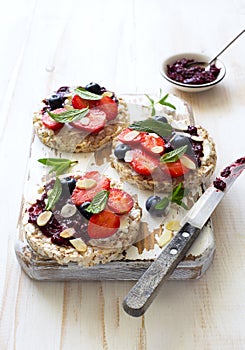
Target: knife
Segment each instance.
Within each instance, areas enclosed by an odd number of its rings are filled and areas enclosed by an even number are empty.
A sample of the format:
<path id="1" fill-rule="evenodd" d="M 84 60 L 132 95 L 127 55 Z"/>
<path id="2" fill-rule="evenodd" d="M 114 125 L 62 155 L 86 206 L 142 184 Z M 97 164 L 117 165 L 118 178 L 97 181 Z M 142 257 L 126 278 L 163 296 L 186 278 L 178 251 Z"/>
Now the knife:
<path id="1" fill-rule="evenodd" d="M 176 267 L 184 257 L 195 240 L 198 236 L 202 228 L 233 183 L 245 168 L 245 157 L 238 159 L 229 166 L 226 167 L 201 196 L 183 219 L 181 223 L 181 228 L 159 256 L 149 267 L 126 296 L 123 302 L 123 308 L 130 316 L 138 317 L 144 314 L 156 296 L 160 286 L 172 273 Z"/>

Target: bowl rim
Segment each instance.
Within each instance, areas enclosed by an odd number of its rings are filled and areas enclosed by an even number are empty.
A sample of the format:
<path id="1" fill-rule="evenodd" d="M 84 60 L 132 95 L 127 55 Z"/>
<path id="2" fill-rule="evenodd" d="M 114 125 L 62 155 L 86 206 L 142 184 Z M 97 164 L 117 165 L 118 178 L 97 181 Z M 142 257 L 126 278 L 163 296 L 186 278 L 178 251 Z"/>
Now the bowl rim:
<path id="1" fill-rule="evenodd" d="M 164 66 L 167 67 L 167 63 L 165 63 L 173 58 L 173 62 L 182 57 L 183 58 L 191 58 L 190 55 L 196 56 L 196 60 L 198 56 L 203 58 L 210 59 L 210 56 L 203 54 L 195 52 L 187 52 L 185 53 L 176 54 L 171 56 L 170 56 L 163 61 L 162 61 L 160 69 L 161 74 L 166 80 L 175 85 L 176 85 L 187 88 L 196 89 L 200 89 L 213 86 L 222 81 L 226 74 L 226 68 L 223 62 L 218 58 L 217 57 L 216 62 L 219 62 L 221 70 L 218 76 L 214 81 L 202 84 L 189 84 L 178 82 L 168 77 L 164 70 Z M 188 55 L 190 57 L 185 57 Z"/>

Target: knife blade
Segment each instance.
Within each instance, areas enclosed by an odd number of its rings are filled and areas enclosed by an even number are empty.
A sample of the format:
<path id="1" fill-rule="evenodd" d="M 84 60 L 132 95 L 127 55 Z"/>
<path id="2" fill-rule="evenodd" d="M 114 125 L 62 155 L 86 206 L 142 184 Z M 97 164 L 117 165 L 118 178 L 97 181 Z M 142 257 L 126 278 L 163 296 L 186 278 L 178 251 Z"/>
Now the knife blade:
<path id="1" fill-rule="evenodd" d="M 144 314 L 156 296 L 160 286 L 168 278 L 179 263 L 184 257 L 199 234 L 202 228 L 224 196 L 237 178 L 245 168 L 245 157 L 238 159 L 233 163 L 220 172 L 220 176 L 216 178 L 194 205 L 181 222 L 182 227 L 157 258 L 148 268 L 129 292 L 123 302 L 123 308 L 130 316 L 138 317 Z"/>

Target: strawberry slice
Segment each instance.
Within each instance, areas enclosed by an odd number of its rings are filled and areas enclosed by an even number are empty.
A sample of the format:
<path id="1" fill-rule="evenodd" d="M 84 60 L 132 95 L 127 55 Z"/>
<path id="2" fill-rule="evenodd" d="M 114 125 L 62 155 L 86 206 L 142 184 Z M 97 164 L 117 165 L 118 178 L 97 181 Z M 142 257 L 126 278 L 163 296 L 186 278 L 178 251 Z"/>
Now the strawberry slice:
<path id="1" fill-rule="evenodd" d="M 134 204 L 134 200 L 133 199 L 129 194 L 124 191 L 120 189 L 115 188 L 111 188 L 109 193 L 109 197 L 107 203 L 108 208 L 114 212 L 114 213 L 121 214 L 125 214 L 129 212 L 132 208 Z"/>
<path id="2" fill-rule="evenodd" d="M 161 137 L 156 134 L 144 133 L 146 134 L 142 135 L 141 142 L 142 148 L 148 152 L 152 155 L 159 155 L 163 154 L 165 146 L 165 142 L 164 141 Z"/>
<path id="3" fill-rule="evenodd" d="M 106 114 L 102 111 L 98 109 L 92 109 L 85 117 L 80 120 L 73 122 L 70 123 L 72 126 L 81 130 L 86 131 L 92 133 L 97 133 L 102 130 L 105 126 L 106 122 Z"/>
<path id="4" fill-rule="evenodd" d="M 81 109 L 89 107 L 91 109 L 97 107 L 99 105 L 99 101 L 97 100 L 87 100 L 82 98 L 78 95 L 74 95 L 72 99 L 72 106 L 76 109 Z"/>
<path id="5" fill-rule="evenodd" d="M 140 174 L 143 175 L 150 175 L 158 168 L 159 164 L 157 160 L 156 159 L 145 152 L 139 149 L 135 149 L 131 151 L 132 159 L 130 163 L 135 171 Z"/>
<path id="6" fill-rule="evenodd" d="M 118 229 L 120 226 L 120 217 L 114 213 L 113 213 L 109 211 L 105 210 L 97 214 L 93 214 L 88 223 L 88 227 L 87 228 L 88 234 L 91 239 L 101 239 L 109 237 L 116 233 Z"/>
<path id="7" fill-rule="evenodd" d="M 190 170 L 182 164 L 180 160 L 178 160 L 178 161 L 170 163 L 166 163 L 161 167 L 163 171 L 167 174 L 168 174 L 173 178 L 179 177 L 189 172 Z"/>
<path id="8" fill-rule="evenodd" d="M 72 194 L 71 199 L 74 204 L 78 206 L 85 202 L 91 202 L 94 197 L 97 193 L 103 190 L 109 190 L 110 186 L 110 180 L 105 176 L 96 171 L 90 171 L 92 172 L 88 172 L 82 176 L 81 176 L 80 180 L 89 179 L 91 179 L 95 181 L 95 185 L 93 187 L 89 188 L 85 188 L 81 189 L 77 187 L 74 190 Z"/>
<path id="9" fill-rule="evenodd" d="M 122 130 L 122 131 L 118 136 L 118 140 L 122 142 L 123 143 L 131 145 L 136 145 L 140 143 L 142 138 L 146 133 L 144 132 L 139 132 L 139 131 L 128 128 L 126 128 Z"/>
<path id="10" fill-rule="evenodd" d="M 101 100 L 98 101 L 97 107 L 102 110 L 106 113 L 107 120 L 112 120 L 116 118 L 118 114 L 118 106 L 117 102 L 112 99 L 108 96 L 104 96 Z"/>
<path id="11" fill-rule="evenodd" d="M 89 105 L 88 101 L 84 99 L 83 99 L 78 95 L 74 95 L 72 99 L 72 105 L 74 108 L 75 109 L 80 109 L 87 108 Z"/>
<path id="12" fill-rule="evenodd" d="M 57 130 L 61 129 L 64 125 L 64 123 L 61 123 L 56 121 L 49 116 L 47 112 L 45 112 L 42 116 L 42 121 L 43 125 L 49 129 L 54 130 L 54 131 Z M 68 111 L 64 108 L 59 108 L 57 109 L 52 111 L 52 113 L 57 114 L 64 112 L 66 112 Z"/>

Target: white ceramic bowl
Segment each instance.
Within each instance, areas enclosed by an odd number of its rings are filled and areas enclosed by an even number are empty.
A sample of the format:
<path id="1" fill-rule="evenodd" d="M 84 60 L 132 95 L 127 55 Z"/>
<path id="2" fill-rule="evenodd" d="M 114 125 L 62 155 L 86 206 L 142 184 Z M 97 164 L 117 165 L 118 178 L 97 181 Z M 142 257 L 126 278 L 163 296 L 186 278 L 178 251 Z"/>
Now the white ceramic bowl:
<path id="1" fill-rule="evenodd" d="M 220 72 L 217 78 L 213 81 L 208 83 L 202 84 L 186 84 L 179 82 L 176 81 L 168 77 L 167 72 L 167 65 L 173 64 L 176 61 L 183 58 L 190 59 L 194 59 L 195 61 L 202 62 L 207 62 L 212 58 L 208 56 L 201 54 L 187 52 L 189 53 L 183 53 L 174 55 L 167 58 L 162 62 L 160 70 L 163 77 L 176 88 L 183 91 L 188 92 L 192 92 L 192 93 L 205 91 L 213 87 L 219 83 L 225 77 L 226 71 L 224 64 L 218 59 L 216 59 L 215 64 L 217 68 L 220 68 Z"/>

